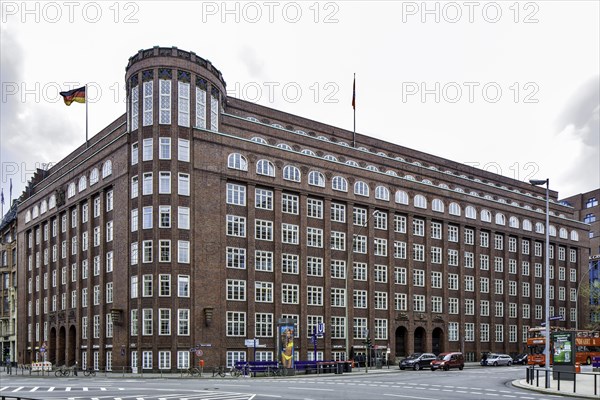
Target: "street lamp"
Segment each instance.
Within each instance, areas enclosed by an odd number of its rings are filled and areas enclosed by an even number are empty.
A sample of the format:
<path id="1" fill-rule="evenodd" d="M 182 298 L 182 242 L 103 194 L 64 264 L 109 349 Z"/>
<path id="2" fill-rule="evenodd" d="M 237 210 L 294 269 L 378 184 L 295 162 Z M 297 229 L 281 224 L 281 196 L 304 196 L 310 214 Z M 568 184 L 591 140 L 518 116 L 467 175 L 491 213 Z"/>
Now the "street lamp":
<path id="1" fill-rule="evenodd" d="M 550 245 L 549 234 L 549 179 L 539 180 L 532 179 L 528 182 L 535 186 L 546 185 L 546 213 L 545 236 L 545 291 L 545 347 L 544 351 L 545 359 L 545 387 L 550 389 L 550 317 L 549 313 L 550 307 L 550 282 L 549 249 Z"/>

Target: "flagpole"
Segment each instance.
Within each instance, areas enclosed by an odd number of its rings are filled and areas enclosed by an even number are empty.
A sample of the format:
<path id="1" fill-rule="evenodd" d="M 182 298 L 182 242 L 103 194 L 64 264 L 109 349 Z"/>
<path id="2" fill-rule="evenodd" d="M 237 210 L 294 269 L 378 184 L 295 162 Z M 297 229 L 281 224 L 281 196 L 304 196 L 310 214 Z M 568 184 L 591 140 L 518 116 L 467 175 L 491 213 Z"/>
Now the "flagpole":
<path id="1" fill-rule="evenodd" d="M 85 95 L 86 115 L 86 147 L 87 149 L 89 145 L 88 140 L 88 109 L 89 97 L 88 90 L 88 86 L 86 83 L 85 88 Z"/>
<path id="2" fill-rule="evenodd" d="M 353 137 L 353 147 L 356 147 L 356 142 L 355 138 L 356 132 L 356 117 L 355 98 L 355 76 L 356 74 L 354 72 L 353 96 L 353 110 L 354 118 Z"/>

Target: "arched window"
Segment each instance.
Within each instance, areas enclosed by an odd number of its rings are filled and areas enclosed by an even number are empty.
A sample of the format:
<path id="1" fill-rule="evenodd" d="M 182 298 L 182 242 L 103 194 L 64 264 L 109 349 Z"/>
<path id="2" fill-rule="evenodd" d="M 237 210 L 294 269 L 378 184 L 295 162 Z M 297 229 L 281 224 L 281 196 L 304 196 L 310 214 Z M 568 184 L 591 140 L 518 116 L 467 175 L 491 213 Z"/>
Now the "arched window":
<path id="1" fill-rule="evenodd" d="M 68 191 L 67 198 L 69 198 L 73 197 L 76 193 L 76 187 L 75 183 L 70 183 L 68 186 Z"/>
<path id="2" fill-rule="evenodd" d="M 354 185 L 354 194 L 367 197 L 369 196 L 369 189 L 368 185 L 365 182 L 361 181 L 356 181 Z"/>
<path id="3" fill-rule="evenodd" d="M 388 175 L 397 177 L 398 175 L 399 174 L 395 171 L 393 170 L 389 170 L 387 171 L 386 172 L 387 176 Z"/>
<path id="4" fill-rule="evenodd" d="M 579 239 L 578 233 L 577 232 L 573 230 L 574 231 L 571 231 L 570 237 L 572 241 L 578 241 Z"/>
<path id="5" fill-rule="evenodd" d="M 372 165 L 369 165 L 365 168 L 371 171 L 378 172 L 379 172 L 379 170 L 376 166 Z"/>
<path id="6" fill-rule="evenodd" d="M 78 191 L 81 192 L 87 188 L 87 180 L 86 176 L 81 176 L 79 182 L 78 187 Z"/>
<path id="7" fill-rule="evenodd" d="M 301 130 L 296 130 L 295 133 L 298 134 L 306 136 L 307 135 L 305 131 Z"/>
<path id="8" fill-rule="evenodd" d="M 528 231 L 532 231 L 532 223 L 528 219 L 524 219 L 523 222 L 523 230 Z"/>
<path id="9" fill-rule="evenodd" d="M 232 153 L 228 155 L 228 160 L 227 162 L 228 168 L 246 171 L 248 170 L 248 166 L 247 161 L 245 157 L 238 153 Z"/>
<path id="10" fill-rule="evenodd" d="M 490 211 L 486 209 L 482 209 L 480 213 L 480 217 L 481 221 L 486 222 L 491 222 L 491 213 Z"/>
<path id="11" fill-rule="evenodd" d="M 449 186 L 448 185 L 444 183 L 441 183 L 437 186 L 443 189 L 449 189 Z"/>
<path id="12" fill-rule="evenodd" d="M 389 201 L 390 195 L 389 189 L 383 186 L 376 186 L 375 198 L 380 200 Z"/>
<path id="13" fill-rule="evenodd" d="M 39 213 L 39 209 L 38 205 L 35 205 L 33 208 L 32 214 L 32 218 L 34 219 L 38 217 Z"/>
<path id="14" fill-rule="evenodd" d="M 348 192 L 348 184 L 347 180 L 343 177 L 339 176 L 335 176 L 332 180 L 332 189 L 338 191 L 344 192 Z"/>
<path id="15" fill-rule="evenodd" d="M 502 225 L 503 227 L 506 223 L 506 219 L 504 215 L 505 214 L 500 213 L 496 213 L 495 218 L 495 223 L 498 225 Z"/>
<path id="16" fill-rule="evenodd" d="M 325 155 L 323 158 L 330 161 L 338 161 L 337 157 L 327 154 L 329 155 Z"/>
<path id="17" fill-rule="evenodd" d="M 316 137 L 318 138 L 316 139 L 328 142 L 331 141 L 326 137 L 321 135 Z"/>
<path id="18" fill-rule="evenodd" d="M 420 195 L 415 195 L 413 202 L 414 207 L 426 209 L 427 207 L 427 202 L 426 198 L 422 195 L 418 194 Z"/>
<path id="19" fill-rule="evenodd" d="M 567 239 L 568 237 L 568 233 L 567 229 L 563 228 L 560 228 L 559 233 L 560 238 Z"/>
<path id="20" fill-rule="evenodd" d="M 428 184 L 431 185 L 433 184 L 431 180 L 427 179 L 423 179 L 421 182 L 424 184 Z"/>
<path id="21" fill-rule="evenodd" d="M 29 209 L 26 213 L 25 218 L 25 222 L 27 223 L 31 221 L 31 212 Z"/>
<path id="22" fill-rule="evenodd" d="M 444 204 L 441 200 L 437 198 L 432 200 L 432 210 L 438 212 L 443 213 L 444 211 Z"/>
<path id="23" fill-rule="evenodd" d="M 291 146 L 287 145 L 289 144 L 283 143 L 279 143 L 281 144 L 277 144 L 277 147 L 281 149 L 288 150 L 292 150 Z"/>
<path id="24" fill-rule="evenodd" d="M 48 207 L 49 209 L 53 209 L 56 205 L 56 197 L 53 193 L 53 195 L 51 195 L 49 199 L 49 203 Z"/>
<path id="25" fill-rule="evenodd" d="M 289 165 L 288 165 L 284 167 L 283 172 L 283 179 L 296 182 L 300 182 L 301 180 L 301 175 L 300 171 L 297 167 Z"/>
<path id="26" fill-rule="evenodd" d="M 545 232 L 544 224 L 543 224 L 540 222 L 536 222 L 535 225 L 535 232 L 537 233 L 544 234 Z"/>
<path id="27" fill-rule="evenodd" d="M 377 152 L 377 154 L 378 156 L 387 157 L 386 153 L 379 151 L 381 152 Z"/>
<path id="28" fill-rule="evenodd" d="M 395 194 L 395 202 L 399 204 L 409 205 L 409 199 L 408 195 L 405 191 L 399 190 L 397 190 Z"/>
<path id="29" fill-rule="evenodd" d="M 97 168 L 93 168 L 90 174 L 90 186 L 95 184 L 98 182 L 99 178 L 99 172 Z"/>
<path id="30" fill-rule="evenodd" d="M 341 141 L 339 141 L 338 144 L 345 147 L 349 147 L 349 144 L 345 142 Z"/>
<path id="31" fill-rule="evenodd" d="M 472 219 L 476 219 L 476 209 L 472 206 L 467 206 L 465 209 L 465 214 L 466 218 Z"/>
<path id="32" fill-rule="evenodd" d="M 557 231 L 556 232 L 556 227 L 554 225 L 550 225 L 549 228 L 549 235 L 555 237 L 556 237 Z"/>
<path id="33" fill-rule="evenodd" d="M 45 199 L 41 201 L 40 208 L 40 214 L 44 214 L 47 210 L 47 202 Z"/>
<path id="34" fill-rule="evenodd" d="M 268 144 L 266 140 L 264 138 L 258 137 L 254 137 L 250 140 L 256 143 L 263 144 Z"/>
<path id="35" fill-rule="evenodd" d="M 324 176 L 321 172 L 315 171 L 310 171 L 308 175 L 308 181 L 309 185 L 321 187 L 325 187 L 325 180 Z"/>
<path id="36" fill-rule="evenodd" d="M 316 155 L 312 150 L 308 149 L 304 149 L 300 152 L 305 155 L 316 156 Z"/>
<path id="37" fill-rule="evenodd" d="M 274 166 L 270 161 L 265 159 L 262 159 L 257 162 L 256 167 L 256 173 L 260 175 L 264 175 L 268 176 L 275 177 L 275 170 Z"/>
<path id="38" fill-rule="evenodd" d="M 103 165 L 102 170 L 102 178 L 106 178 L 108 176 L 112 174 L 112 164 L 111 160 L 107 160 Z"/>
<path id="39" fill-rule="evenodd" d="M 512 215 L 509 219 L 509 226 L 512 228 L 519 228 L 519 221 L 517 217 L 513 216 Z"/>
<path id="40" fill-rule="evenodd" d="M 350 166 L 359 167 L 359 165 L 356 161 L 352 160 L 347 160 L 345 163 L 345 164 Z"/>
<path id="41" fill-rule="evenodd" d="M 461 206 L 457 203 L 453 202 L 449 204 L 449 213 L 450 215 L 461 216 Z"/>
<path id="42" fill-rule="evenodd" d="M 414 176 L 410 175 L 406 175 L 403 177 L 407 180 L 414 181 L 416 180 Z"/>

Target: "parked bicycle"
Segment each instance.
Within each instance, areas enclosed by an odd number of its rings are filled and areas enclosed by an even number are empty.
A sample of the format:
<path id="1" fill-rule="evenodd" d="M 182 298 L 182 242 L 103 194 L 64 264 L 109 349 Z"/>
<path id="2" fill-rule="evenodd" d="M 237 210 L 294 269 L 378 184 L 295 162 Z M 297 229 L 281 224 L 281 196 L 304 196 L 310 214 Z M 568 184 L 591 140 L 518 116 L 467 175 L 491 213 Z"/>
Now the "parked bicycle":
<path id="1" fill-rule="evenodd" d="M 55 371 L 55 376 L 58 377 L 66 377 L 70 376 L 71 372 L 71 368 L 64 366 L 60 366 L 62 367 L 58 367 Z"/>
<path id="2" fill-rule="evenodd" d="M 89 377 L 94 377 L 96 376 L 96 372 L 91 366 L 83 371 L 84 376 Z"/>
<path id="3" fill-rule="evenodd" d="M 226 375 L 226 368 L 223 366 L 219 366 L 218 368 L 214 368 L 213 371 L 213 377 L 215 377 L 217 375 L 224 378 Z"/>
<path id="4" fill-rule="evenodd" d="M 199 368 L 195 367 L 192 367 L 184 371 L 184 376 L 196 377 L 201 376 L 201 372 Z"/>

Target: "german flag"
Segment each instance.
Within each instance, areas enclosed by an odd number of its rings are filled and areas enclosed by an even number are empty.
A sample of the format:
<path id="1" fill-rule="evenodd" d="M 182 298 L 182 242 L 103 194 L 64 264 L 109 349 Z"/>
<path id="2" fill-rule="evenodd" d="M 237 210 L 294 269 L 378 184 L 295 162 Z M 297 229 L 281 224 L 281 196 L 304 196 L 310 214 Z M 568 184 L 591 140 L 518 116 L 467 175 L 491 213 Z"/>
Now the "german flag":
<path id="1" fill-rule="evenodd" d="M 64 103 L 68 106 L 70 106 L 72 102 L 85 103 L 86 93 L 86 86 L 78 88 L 68 91 L 59 93 L 64 99 Z"/>

